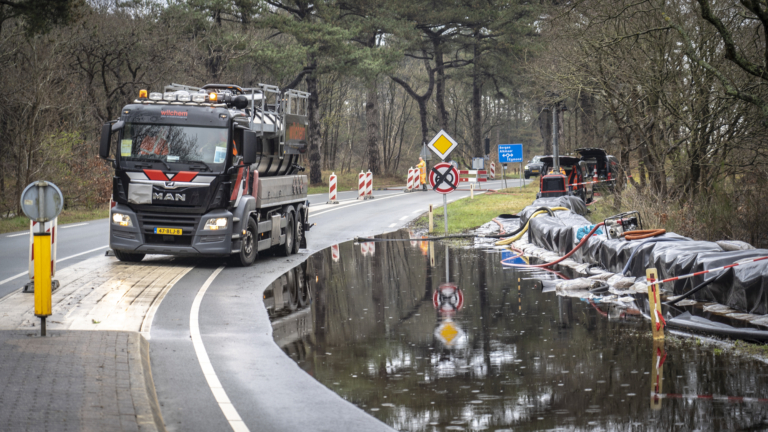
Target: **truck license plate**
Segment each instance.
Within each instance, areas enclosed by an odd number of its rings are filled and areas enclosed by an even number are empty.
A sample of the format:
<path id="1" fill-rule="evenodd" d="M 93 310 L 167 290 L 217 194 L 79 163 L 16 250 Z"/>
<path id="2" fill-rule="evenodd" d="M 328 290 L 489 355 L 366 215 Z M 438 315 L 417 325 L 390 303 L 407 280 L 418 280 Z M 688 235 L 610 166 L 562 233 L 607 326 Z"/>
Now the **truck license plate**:
<path id="1" fill-rule="evenodd" d="M 540 171 L 537 169 L 535 169 L 530 171 L 533 173 L 537 173 Z"/>
<path id="2" fill-rule="evenodd" d="M 155 234 L 172 235 L 182 235 L 182 230 L 180 229 L 168 228 L 155 228 L 154 231 Z"/>

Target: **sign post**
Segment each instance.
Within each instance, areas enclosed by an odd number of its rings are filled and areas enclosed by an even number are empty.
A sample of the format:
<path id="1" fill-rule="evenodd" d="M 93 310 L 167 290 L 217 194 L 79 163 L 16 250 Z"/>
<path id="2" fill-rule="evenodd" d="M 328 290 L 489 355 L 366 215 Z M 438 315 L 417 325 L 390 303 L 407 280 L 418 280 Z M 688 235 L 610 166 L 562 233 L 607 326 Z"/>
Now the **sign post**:
<path id="1" fill-rule="evenodd" d="M 498 144 L 498 153 L 499 163 L 505 164 L 508 163 L 521 163 L 521 168 L 520 173 L 523 186 L 525 183 L 523 165 L 523 144 Z"/>
<path id="2" fill-rule="evenodd" d="M 46 336 L 46 317 L 52 315 L 51 274 L 52 269 L 51 260 L 51 232 L 46 232 L 45 224 L 58 216 L 63 208 L 64 199 L 60 190 L 52 183 L 40 180 L 29 185 L 24 189 L 21 198 L 21 208 L 26 216 L 38 223 L 38 231 L 33 233 L 33 249 L 35 257 L 34 268 L 35 273 L 34 284 L 34 314 L 41 318 L 41 336 Z"/>
<path id="3" fill-rule="evenodd" d="M 447 157 L 458 145 L 456 141 L 448 135 L 445 131 L 441 130 L 430 142 L 427 147 L 440 157 L 443 162 L 436 165 L 430 172 L 430 182 L 434 190 L 443 194 L 444 220 L 445 234 L 448 235 L 447 198 L 446 194 L 456 189 L 459 181 L 459 175 L 455 168 L 450 164 L 444 162 Z M 453 176 L 452 182 L 448 182 L 451 173 Z M 442 166 L 439 170 L 435 171 L 438 166 Z M 452 183 L 453 187 L 448 186 Z M 452 170 L 449 174 L 449 169 Z"/>

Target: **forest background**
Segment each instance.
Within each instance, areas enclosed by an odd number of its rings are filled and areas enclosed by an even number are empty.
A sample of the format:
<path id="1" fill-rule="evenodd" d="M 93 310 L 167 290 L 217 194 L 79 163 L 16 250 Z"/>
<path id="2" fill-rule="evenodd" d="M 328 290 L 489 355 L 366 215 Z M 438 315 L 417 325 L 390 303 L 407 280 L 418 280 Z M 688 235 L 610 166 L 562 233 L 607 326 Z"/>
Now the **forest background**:
<path id="1" fill-rule="evenodd" d="M 438 130 L 445 130 L 461 144 L 452 157 L 467 167 L 473 157 L 484 156 L 484 138 L 489 138 L 493 159 L 497 143 L 524 143 L 526 160 L 536 154 L 551 154 L 552 131 L 558 134 L 562 155 L 583 147 L 601 147 L 618 157 L 629 182 L 612 200 L 614 208 L 642 207 L 648 223 L 675 227 L 680 233 L 708 239 L 733 238 L 767 246 L 768 213 L 758 210 L 767 197 L 766 128 L 768 124 L 768 53 L 767 44 L 768 6 L 765 0 L 537 0 L 453 0 L 449 1 L 399 0 L 321 1 L 281 0 L 1 0 L 0 13 L 0 215 L 17 214 L 22 187 L 43 176 L 61 186 L 68 208 L 92 208 L 110 200 L 112 169 L 96 156 L 101 124 L 116 118 L 122 106 L 133 101 L 141 88 L 160 92 L 166 84 L 230 83 L 248 87 L 264 83 L 311 92 L 308 166 L 312 184 L 327 182 L 323 171 L 356 172 L 369 169 L 377 175 L 402 175 L 415 164 L 422 147 Z M 552 110 L 560 112 L 558 124 L 552 128 Z"/>

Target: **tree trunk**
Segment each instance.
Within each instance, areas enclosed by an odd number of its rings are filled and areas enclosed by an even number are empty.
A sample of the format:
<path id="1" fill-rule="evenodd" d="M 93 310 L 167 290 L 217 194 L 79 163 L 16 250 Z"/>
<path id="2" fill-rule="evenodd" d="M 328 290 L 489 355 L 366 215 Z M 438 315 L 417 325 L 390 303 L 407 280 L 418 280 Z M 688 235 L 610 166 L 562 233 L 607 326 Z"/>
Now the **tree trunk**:
<path id="1" fill-rule="evenodd" d="M 380 167 L 378 147 L 378 140 L 379 118 L 377 94 L 377 83 L 375 78 L 369 81 L 367 91 L 366 112 L 368 151 L 368 169 L 374 174 L 380 174 Z"/>
<path id="2" fill-rule="evenodd" d="M 482 103 L 481 90 L 482 86 L 478 64 L 479 58 L 478 47 L 475 43 L 474 50 L 474 67 L 472 85 L 472 137 L 473 157 L 483 157 L 482 132 Z"/>
<path id="3" fill-rule="evenodd" d="M 308 101 L 309 141 L 310 180 L 310 184 L 321 184 L 322 182 L 320 145 L 321 145 L 320 111 L 318 91 L 317 78 L 315 72 L 306 76 L 307 89 L 310 94 Z"/>
<path id="4" fill-rule="evenodd" d="M 435 98 L 439 125 L 443 131 L 448 132 L 448 113 L 445 104 L 445 70 L 443 58 L 442 45 L 438 42 L 433 42 L 435 53 L 436 74 L 437 74 L 435 90 L 436 91 Z"/>

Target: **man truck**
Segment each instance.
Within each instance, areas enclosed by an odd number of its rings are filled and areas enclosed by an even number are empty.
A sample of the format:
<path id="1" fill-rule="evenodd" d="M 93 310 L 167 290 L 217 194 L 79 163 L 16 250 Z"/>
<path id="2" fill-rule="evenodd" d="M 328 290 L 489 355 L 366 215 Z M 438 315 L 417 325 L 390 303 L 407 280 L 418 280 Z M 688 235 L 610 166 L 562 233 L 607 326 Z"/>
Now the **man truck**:
<path id="1" fill-rule="evenodd" d="M 264 84 L 251 88 L 211 83 L 200 88 L 172 83 L 161 94 L 140 90 L 137 100 L 121 109 L 120 118 L 103 125 L 98 155 L 114 166 L 112 206 L 110 212 L 109 244 L 119 261 L 140 262 L 146 254 L 161 254 L 181 256 L 229 256 L 237 265 L 248 266 L 254 262 L 259 251 L 270 250 L 285 257 L 306 246 L 305 232 L 309 230 L 307 193 L 308 181 L 298 160 L 307 150 L 307 107 L 308 93 L 295 90 L 281 91 L 277 87 Z"/>

